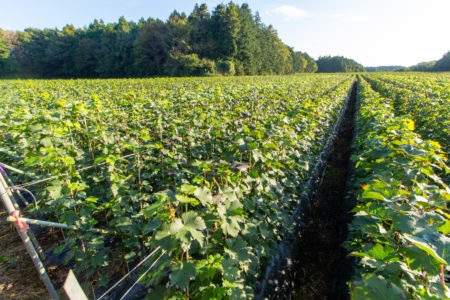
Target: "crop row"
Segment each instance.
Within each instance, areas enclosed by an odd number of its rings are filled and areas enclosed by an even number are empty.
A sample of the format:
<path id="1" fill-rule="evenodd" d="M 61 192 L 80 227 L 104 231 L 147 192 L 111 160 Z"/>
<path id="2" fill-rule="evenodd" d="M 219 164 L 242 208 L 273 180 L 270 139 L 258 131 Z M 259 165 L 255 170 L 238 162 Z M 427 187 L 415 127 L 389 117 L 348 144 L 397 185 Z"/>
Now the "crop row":
<path id="1" fill-rule="evenodd" d="M 153 249 L 161 249 L 144 265 L 153 267 L 142 281 L 152 287 L 151 295 L 199 298 L 246 298 L 251 297 L 261 269 L 290 225 L 289 216 L 295 208 L 310 172 L 310 166 L 315 164 L 341 111 L 353 79 L 345 75 L 227 79 L 180 79 L 61 81 L 3 81 L 0 86 L 0 161 L 20 168 L 36 179 L 53 178 L 31 187 L 39 199 L 39 212 L 52 220 L 86 229 L 94 227 L 115 230 L 114 235 L 101 235 L 86 231 L 66 231 L 64 244 L 57 250 L 70 249 L 67 259 L 75 258 L 78 278 L 97 287 L 108 284 L 109 276 L 140 260 Z M 25 177 L 15 177 L 16 182 L 24 183 Z"/>
<path id="2" fill-rule="evenodd" d="M 380 80 L 394 85 L 401 88 L 405 88 L 415 92 L 425 94 L 429 97 L 436 98 L 444 98 L 448 99 L 450 91 L 450 77 L 445 73 L 404 73 L 400 74 L 384 73 L 380 73 L 378 74 L 370 74 L 369 78 Z"/>
<path id="3" fill-rule="evenodd" d="M 450 146 L 450 107 L 448 104 L 450 100 L 450 78 L 446 77 L 432 77 L 427 80 L 418 80 L 411 81 L 405 80 L 400 76 L 391 77 L 384 75 L 367 77 L 373 89 L 385 97 L 394 100 L 393 104 L 397 115 L 408 115 L 415 123 L 417 132 L 424 138 L 436 141 L 440 143 L 445 153 L 449 154 Z"/>
<path id="4" fill-rule="evenodd" d="M 415 131 L 414 121 L 405 116 L 395 116 L 393 100 L 381 97 L 366 81 L 360 80 L 358 91 L 358 102 L 357 127 L 352 159 L 355 164 L 353 179 L 353 192 L 356 198 L 355 217 L 350 226 L 349 238 L 345 244 L 355 259 L 357 270 L 355 278 L 351 283 L 352 299 L 441 299 L 450 297 L 448 278 L 450 255 L 449 243 L 450 223 L 447 204 L 450 199 L 450 189 L 436 174 L 449 171 L 445 164 L 447 157 L 441 153 L 439 144 L 430 140 L 423 140 Z"/>

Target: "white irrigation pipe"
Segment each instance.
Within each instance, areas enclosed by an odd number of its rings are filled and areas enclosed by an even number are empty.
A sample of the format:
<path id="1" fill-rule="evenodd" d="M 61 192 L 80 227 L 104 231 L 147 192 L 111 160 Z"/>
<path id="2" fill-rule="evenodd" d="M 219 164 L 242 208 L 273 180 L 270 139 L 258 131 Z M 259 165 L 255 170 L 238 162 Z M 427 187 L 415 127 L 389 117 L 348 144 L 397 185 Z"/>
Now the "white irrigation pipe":
<path id="1" fill-rule="evenodd" d="M 0 163 L 0 167 L 2 167 L 9 170 L 22 175 L 26 175 L 32 178 L 36 178 L 34 176 L 30 175 L 25 172 L 8 165 L 4 164 L 5 163 Z"/>
<path id="2" fill-rule="evenodd" d="M 7 216 L 7 221 L 11 222 L 22 221 L 27 223 L 28 224 L 34 224 L 43 226 L 60 228 L 64 229 L 83 230 L 85 229 L 83 229 L 78 227 L 60 223 L 45 221 L 27 218 L 22 217 L 16 218 L 12 216 Z M 108 230 L 104 229 L 90 228 L 85 230 L 88 231 L 106 234 L 107 233 L 115 233 L 115 232 Z"/>

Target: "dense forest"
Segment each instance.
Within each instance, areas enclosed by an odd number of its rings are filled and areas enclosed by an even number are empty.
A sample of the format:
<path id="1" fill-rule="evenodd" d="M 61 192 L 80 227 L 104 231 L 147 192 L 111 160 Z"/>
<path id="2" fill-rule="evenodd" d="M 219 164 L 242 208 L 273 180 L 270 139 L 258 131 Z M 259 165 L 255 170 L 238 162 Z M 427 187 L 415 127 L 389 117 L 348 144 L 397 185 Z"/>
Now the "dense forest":
<path id="1" fill-rule="evenodd" d="M 351 59 L 340 56 L 322 56 L 316 61 L 318 68 L 318 72 L 334 73 L 339 72 L 364 72 L 365 70 L 363 66 L 355 61 Z"/>
<path id="2" fill-rule="evenodd" d="M 115 23 L 106 24 L 101 20 L 94 20 L 88 27 L 78 28 L 67 24 L 62 30 L 54 29 L 27 29 L 22 32 L 0 31 L 0 76 L 13 76 L 52 78 L 71 78 L 75 77 L 90 78 L 107 78 L 122 77 L 211 75 L 216 74 L 233 75 L 280 74 L 317 71 L 316 61 L 307 54 L 295 51 L 281 41 L 275 29 L 262 23 L 257 12 L 254 15 L 247 4 L 238 5 L 232 2 L 226 5 L 220 4 L 210 12 L 206 4 L 196 5 L 189 15 L 175 11 L 165 21 L 150 18 L 146 20 L 142 19 L 137 22 L 131 22 L 122 17 Z"/>

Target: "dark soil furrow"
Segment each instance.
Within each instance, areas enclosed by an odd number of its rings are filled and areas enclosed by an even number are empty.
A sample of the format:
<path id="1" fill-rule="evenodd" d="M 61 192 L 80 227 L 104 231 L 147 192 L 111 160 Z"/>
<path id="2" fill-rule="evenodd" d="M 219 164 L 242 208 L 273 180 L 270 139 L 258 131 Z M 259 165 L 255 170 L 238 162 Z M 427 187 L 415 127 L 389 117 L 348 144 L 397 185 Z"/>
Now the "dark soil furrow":
<path id="1" fill-rule="evenodd" d="M 295 287 L 291 299 L 348 299 L 348 289 L 346 285 L 350 270 L 347 263 L 345 250 L 339 246 L 345 240 L 347 224 L 351 218 L 346 198 L 346 188 L 353 135 L 354 120 L 356 100 L 356 83 L 353 88 L 350 100 L 341 125 L 334 149 L 331 154 L 323 181 L 313 201 L 311 214 L 306 225 L 300 235 L 299 248 L 296 254 L 298 258 L 296 262 Z"/>

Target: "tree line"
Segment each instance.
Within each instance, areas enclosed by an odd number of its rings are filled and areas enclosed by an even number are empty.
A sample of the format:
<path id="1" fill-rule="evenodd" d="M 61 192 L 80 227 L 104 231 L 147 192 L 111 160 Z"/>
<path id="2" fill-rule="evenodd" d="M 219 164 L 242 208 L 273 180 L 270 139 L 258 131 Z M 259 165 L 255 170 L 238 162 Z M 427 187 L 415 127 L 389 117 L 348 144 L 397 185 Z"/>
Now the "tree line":
<path id="1" fill-rule="evenodd" d="M 426 62 L 422 62 L 415 65 L 409 67 L 401 66 L 387 66 L 369 67 L 365 67 L 366 71 L 371 72 L 383 72 L 388 71 L 407 72 L 411 71 L 416 72 L 441 72 L 450 71 L 450 50 L 440 59 Z"/>
<path id="2" fill-rule="evenodd" d="M 397 71 L 397 70 L 405 68 L 404 66 L 397 65 L 394 65 L 390 66 L 382 66 L 370 67 L 366 66 L 365 69 L 368 72 L 386 72 Z"/>
<path id="3" fill-rule="evenodd" d="M 400 69 L 399 71 L 409 71 L 430 72 L 439 72 L 450 71 L 450 51 L 449 51 L 445 54 L 444 54 L 442 58 L 436 61 L 424 62 L 411 66 L 407 68 Z"/>
<path id="4" fill-rule="evenodd" d="M 318 72 L 330 73 L 343 72 L 365 72 L 365 68 L 363 66 L 352 59 L 346 58 L 342 56 L 322 56 L 317 60 Z"/>
<path id="5" fill-rule="evenodd" d="M 231 2 L 225 5 L 220 3 L 210 12 L 206 4 L 196 5 L 189 15 L 173 11 L 166 21 L 150 18 L 146 20 L 141 19 L 137 22 L 127 21 L 123 16 L 115 23 L 106 24 L 101 20 L 95 20 L 88 26 L 80 29 L 68 24 L 61 29 L 40 29 L 28 28 L 22 32 L 0 31 L 0 76 L 52 78 L 107 78 L 161 76 L 197 76 L 218 74 L 232 75 L 286 74 L 302 72 L 317 72 L 317 63 L 307 53 L 296 51 L 282 42 L 273 26 L 267 26 L 262 23 L 258 13 L 253 14 L 247 4 L 238 5 Z"/>

